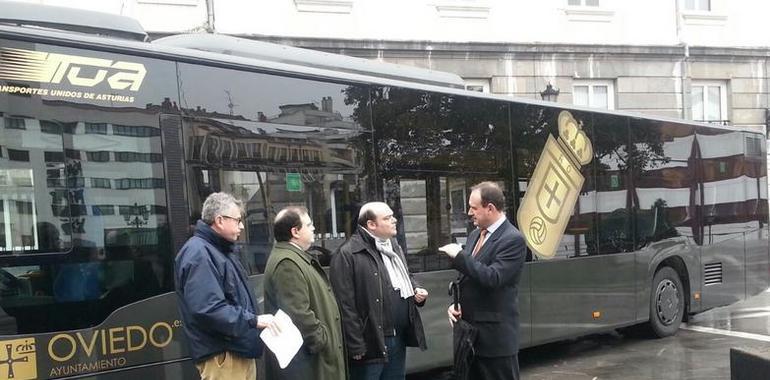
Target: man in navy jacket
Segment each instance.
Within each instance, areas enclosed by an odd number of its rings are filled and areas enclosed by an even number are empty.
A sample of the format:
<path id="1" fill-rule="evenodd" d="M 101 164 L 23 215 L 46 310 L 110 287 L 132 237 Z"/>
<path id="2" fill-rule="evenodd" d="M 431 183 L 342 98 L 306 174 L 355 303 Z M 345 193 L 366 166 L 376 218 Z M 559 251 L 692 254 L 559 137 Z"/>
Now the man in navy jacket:
<path id="1" fill-rule="evenodd" d="M 175 279 L 180 311 L 191 354 L 203 380 L 234 379 L 247 379 L 252 380 L 256 378 L 256 358 L 261 356 L 263 348 L 258 329 L 266 328 L 277 329 L 270 315 L 258 315 L 258 307 L 251 291 L 247 275 L 234 250 L 234 244 L 243 229 L 241 203 L 227 193 L 213 193 L 204 202 L 201 218 L 197 223 L 194 235 L 187 241 L 178 254 L 175 261 Z"/>
<path id="2" fill-rule="evenodd" d="M 461 252 L 451 249 L 445 250 L 452 260 L 453 267 L 460 272 L 459 278 L 460 302 L 457 309 L 451 304 L 448 310 L 450 324 L 461 318 L 478 328 L 478 335 L 474 345 L 475 355 L 471 363 L 469 379 L 519 379 L 518 352 L 518 285 L 526 254 L 526 248 L 523 236 L 507 219 L 504 212 L 505 198 L 499 186 L 492 182 L 482 182 L 471 189 L 468 214 L 478 228 L 469 235 L 465 249 Z"/>

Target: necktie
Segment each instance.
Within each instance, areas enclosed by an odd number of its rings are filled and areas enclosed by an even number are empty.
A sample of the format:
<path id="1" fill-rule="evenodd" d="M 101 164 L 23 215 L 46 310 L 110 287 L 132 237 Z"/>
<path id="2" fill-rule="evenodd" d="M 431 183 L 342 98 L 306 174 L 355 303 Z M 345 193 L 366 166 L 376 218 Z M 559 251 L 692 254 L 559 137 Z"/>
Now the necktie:
<path id="1" fill-rule="evenodd" d="M 484 242 L 488 231 L 485 229 L 481 229 L 479 238 L 476 244 L 472 253 L 473 254 L 471 255 L 475 257 L 483 245 Z"/>

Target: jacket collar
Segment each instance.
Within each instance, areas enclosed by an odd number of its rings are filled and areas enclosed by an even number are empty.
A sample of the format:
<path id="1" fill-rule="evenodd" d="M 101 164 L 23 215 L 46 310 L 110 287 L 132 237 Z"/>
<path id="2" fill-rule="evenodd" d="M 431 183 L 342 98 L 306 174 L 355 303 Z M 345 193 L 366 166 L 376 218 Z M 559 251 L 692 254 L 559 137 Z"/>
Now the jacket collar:
<path id="1" fill-rule="evenodd" d="M 509 226 L 513 227 L 506 218 L 489 236 L 477 254 L 477 259 L 487 254 L 489 252 L 486 248 L 491 247 L 492 243 L 496 242 L 509 227 Z M 474 247 L 480 235 L 480 233 L 474 241 Z"/>
<path id="2" fill-rule="evenodd" d="M 363 251 L 367 251 L 371 250 L 376 251 L 376 244 L 374 238 L 360 226 L 357 226 L 356 232 L 352 235 L 349 241 L 351 252 L 358 253 Z"/>
<path id="3" fill-rule="evenodd" d="M 204 240 L 215 246 L 221 253 L 227 254 L 233 251 L 235 244 L 222 237 L 218 234 L 207 224 L 201 220 L 198 220 L 195 231 L 195 235 Z"/>
<path id="4" fill-rule="evenodd" d="M 288 242 L 275 242 L 275 248 L 289 250 L 295 253 L 304 260 L 308 263 L 310 263 L 315 259 L 316 259 L 315 255 L 303 250 L 292 244 Z"/>
<path id="5" fill-rule="evenodd" d="M 375 238 L 360 226 L 357 226 L 356 232 L 352 234 L 348 242 L 351 252 L 353 253 L 370 252 L 368 253 L 379 255 L 379 252 L 376 247 Z M 400 246 L 394 237 L 390 239 L 394 252 L 399 254 L 403 254 Z"/>

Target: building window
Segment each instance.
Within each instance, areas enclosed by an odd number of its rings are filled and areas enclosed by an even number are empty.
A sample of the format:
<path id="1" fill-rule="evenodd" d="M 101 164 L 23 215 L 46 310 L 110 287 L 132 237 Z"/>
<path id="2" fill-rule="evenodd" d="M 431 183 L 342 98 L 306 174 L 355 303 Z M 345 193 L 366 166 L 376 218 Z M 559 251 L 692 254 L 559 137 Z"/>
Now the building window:
<path id="1" fill-rule="evenodd" d="M 108 151 L 93 151 L 91 152 L 87 152 L 87 155 L 88 161 L 97 162 L 108 162 L 110 159 L 110 152 Z"/>
<path id="2" fill-rule="evenodd" d="M 106 178 L 91 178 L 91 186 L 94 188 L 103 188 L 107 189 L 111 188 L 111 184 L 110 179 Z"/>
<path id="3" fill-rule="evenodd" d="M 4 125 L 6 129 L 16 129 L 25 130 L 26 128 L 25 121 L 26 120 L 22 118 L 6 117 L 4 120 Z"/>
<path id="4" fill-rule="evenodd" d="M 80 160 L 81 158 L 81 153 L 79 150 L 73 149 L 65 149 L 65 156 L 68 158 L 76 160 Z"/>
<path id="5" fill-rule="evenodd" d="M 294 0 L 295 7 L 298 12 L 319 13 L 344 14 L 350 14 L 352 11 L 353 1 L 349 0 Z"/>
<path id="6" fill-rule="evenodd" d="M 725 13 L 724 5 L 712 0 L 687 0 L 683 3 L 681 15 L 685 25 L 714 26 L 725 26 L 728 17 Z"/>
<path id="7" fill-rule="evenodd" d="M 45 162 L 64 162 L 64 152 L 57 152 L 45 151 L 44 154 L 44 158 Z"/>
<path id="8" fill-rule="evenodd" d="M 726 82 L 711 82 L 693 81 L 691 89 L 691 102 L 692 120 L 699 121 L 723 124 L 727 124 L 729 121 L 727 117 Z"/>
<path id="9" fill-rule="evenodd" d="M 85 133 L 88 134 L 99 134 L 106 135 L 107 133 L 107 127 L 106 123 L 90 123 L 86 122 L 85 125 Z"/>
<path id="10" fill-rule="evenodd" d="M 67 177 L 66 179 L 66 183 L 67 187 L 72 188 L 80 188 L 85 187 L 85 181 L 84 177 Z"/>
<path id="11" fill-rule="evenodd" d="M 29 154 L 29 151 L 25 150 L 22 150 L 8 149 L 8 156 L 10 161 L 30 162 Z"/>
<path id="12" fill-rule="evenodd" d="M 137 189 L 141 189 L 164 188 L 164 178 L 124 178 L 122 179 L 115 179 L 115 188 L 120 190 Z"/>
<path id="13" fill-rule="evenodd" d="M 137 2 L 141 4 L 167 5 L 178 6 L 195 6 L 199 5 L 199 0 L 138 0 Z"/>
<path id="14" fill-rule="evenodd" d="M 150 204 L 149 209 L 150 214 L 159 215 L 163 215 L 167 214 L 167 206 L 151 205 Z"/>
<path id="15" fill-rule="evenodd" d="M 167 212 L 167 206 L 151 205 L 141 205 L 137 206 L 125 205 L 118 205 L 118 214 L 123 216 L 128 215 L 136 215 L 138 210 L 141 213 L 147 212 L 150 215 L 165 215 Z"/>
<path id="16" fill-rule="evenodd" d="M 490 14 L 490 6 L 485 1 L 469 0 L 460 1 L 454 0 L 438 0 L 434 5 L 438 16 L 442 18 L 467 19 L 488 19 Z"/>
<path id="17" fill-rule="evenodd" d="M 47 169 L 46 180 L 48 187 L 66 187 L 66 181 L 65 183 L 66 178 L 64 176 L 63 169 L 58 168 L 54 169 Z"/>
<path id="18" fill-rule="evenodd" d="M 750 157 L 754 157 L 759 158 L 765 156 L 765 152 L 763 150 L 765 142 L 764 138 L 757 136 L 753 136 L 747 135 L 745 138 L 746 147 L 745 150 L 745 156 Z"/>
<path id="19" fill-rule="evenodd" d="M 40 129 L 42 133 L 52 134 L 56 134 L 60 135 L 63 133 L 74 134 L 77 127 L 77 123 L 60 123 L 52 121 L 44 120 L 40 120 Z"/>
<path id="20" fill-rule="evenodd" d="M 55 134 L 62 134 L 62 129 L 60 125 L 54 122 L 45 120 L 40 120 L 40 129 L 42 133 Z"/>
<path id="21" fill-rule="evenodd" d="M 115 124 L 117 125 L 113 125 L 113 134 L 122 136 L 143 137 L 147 137 L 160 136 L 160 129 L 146 126 L 135 126 L 119 125 Z"/>
<path id="22" fill-rule="evenodd" d="M 711 0 L 685 0 L 685 9 L 689 11 L 702 11 L 706 12 L 711 11 Z"/>
<path id="23" fill-rule="evenodd" d="M 612 81 L 591 81 L 575 80 L 573 84 L 573 104 L 587 107 L 607 109 L 614 109 L 614 87 Z"/>
<path id="24" fill-rule="evenodd" d="M 162 158 L 161 154 L 157 153 L 151 153 L 129 152 L 115 152 L 115 162 L 161 162 Z"/>
<path id="25" fill-rule="evenodd" d="M 466 90 L 488 93 L 490 92 L 490 79 L 464 79 L 465 85 Z"/>
<path id="26" fill-rule="evenodd" d="M 28 215 L 32 215 L 33 213 L 33 203 L 30 201 L 15 201 L 16 205 L 16 209 L 19 214 Z"/>
<path id="27" fill-rule="evenodd" d="M 105 215 L 115 215 L 115 207 L 112 205 L 93 205 L 92 208 L 92 213 L 94 216 Z"/>
<path id="28" fill-rule="evenodd" d="M 72 217 L 80 216 L 84 216 L 88 215 L 87 210 L 87 206 L 82 204 L 70 204 L 69 207 L 69 216 Z"/>
<path id="29" fill-rule="evenodd" d="M 599 5 L 599 0 L 568 0 L 568 5 L 571 6 L 585 6 L 598 7 Z"/>

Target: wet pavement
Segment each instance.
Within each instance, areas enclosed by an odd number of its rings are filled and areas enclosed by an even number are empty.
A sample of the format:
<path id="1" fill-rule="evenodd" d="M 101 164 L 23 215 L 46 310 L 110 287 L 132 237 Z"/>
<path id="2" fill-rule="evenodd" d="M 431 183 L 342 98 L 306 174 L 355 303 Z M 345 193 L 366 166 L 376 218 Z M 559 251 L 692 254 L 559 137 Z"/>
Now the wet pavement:
<path id="1" fill-rule="evenodd" d="M 519 355 L 522 379 L 578 379 L 598 380 L 603 379 L 730 379 L 730 367 L 729 350 L 734 347 L 757 349 L 770 347 L 770 292 L 766 292 L 733 305 L 708 311 L 692 318 L 675 336 L 657 340 L 638 333 L 621 334 L 616 332 L 589 336 L 523 350 Z M 447 380 L 451 378 L 451 368 L 407 376 L 409 380 Z"/>

